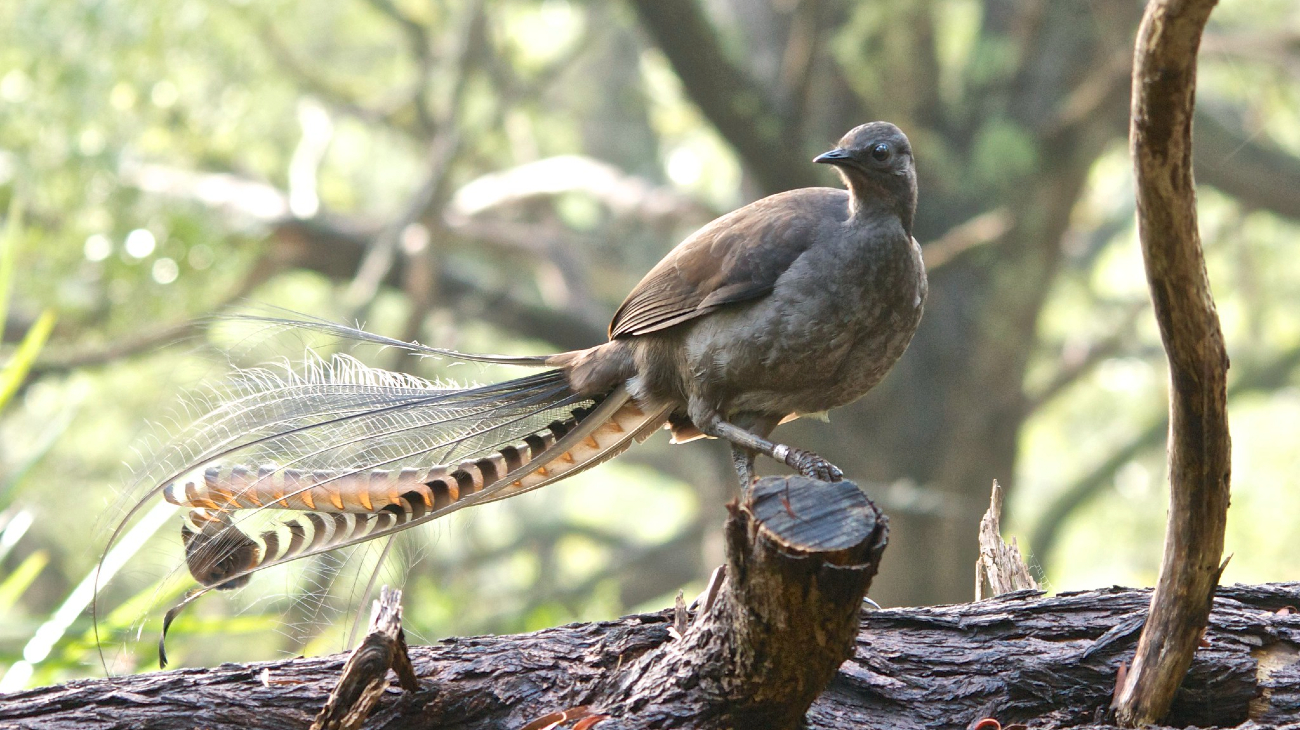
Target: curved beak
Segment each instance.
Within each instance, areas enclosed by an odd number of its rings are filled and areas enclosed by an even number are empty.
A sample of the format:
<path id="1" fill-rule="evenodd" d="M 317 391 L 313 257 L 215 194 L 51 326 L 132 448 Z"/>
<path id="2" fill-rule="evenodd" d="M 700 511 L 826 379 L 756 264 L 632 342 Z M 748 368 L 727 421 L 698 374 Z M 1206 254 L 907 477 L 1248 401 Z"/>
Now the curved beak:
<path id="1" fill-rule="evenodd" d="M 851 157 L 847 151 L 840 148 L 836 148 L 826 152 L 814 158 L 813 162 L 817 163 L 832 164 L 838 164 L 844 161 L 851 159 Z"/>

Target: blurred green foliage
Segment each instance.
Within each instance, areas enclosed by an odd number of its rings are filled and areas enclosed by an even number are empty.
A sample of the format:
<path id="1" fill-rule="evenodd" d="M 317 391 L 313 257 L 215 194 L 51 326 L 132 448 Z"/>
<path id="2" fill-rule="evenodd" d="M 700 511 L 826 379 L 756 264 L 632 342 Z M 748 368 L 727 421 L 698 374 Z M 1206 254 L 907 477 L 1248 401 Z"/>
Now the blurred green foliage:
<path id="1" fill-rule="evenodd" d="M 620 298 L 676 239 L 757 192 L 732 148 L 687 98 L 671 65 L 637 30 L 635 14 L 624 5 L 547 0 L 464 3 L 183 0 L 166 5 L 135 0 L 55 3 L 21 0 L 0 7 L 0 203 L 8 208 L 0 260 L 0 325 L 8 323 L 0 359 L 0 661 L 9 688 L 102 673 L 96 637 L 74 589 L 93 571 L 137 468 L 187 413 L 177 408 L 184 394 L 238 366 L 303 355 L 305 337 L 253 339 L 232 330 L 187 325 L 223 307 L 261 302 L 334 319 L 363 318 L 370 329 L 469 351 L 550 352 L 565 332 L 511 329 L 492 317 L 511 306 L 561 312 L 577 331 L 598 333 Z M 368 580 L 404 586 L 406 628 L 416 642 L 459 633 L 522 631 L 667 605 L 680 587 L 694 592 L 720 556 L 715 529 L 729 478 L 723 453 L 698 445 L 669 452 L 660 440 L 629 457 L 546 490 L 485 507 L 355 554 L 274 571 L 235 596 L 209 595 L 176 621 L 169 642 L 174 662 L 193 665 L 346 648 Z M 1115 142 L 1093 164 L 1060 248 L 1065 262 L 1042 307 L 1023 387 L 1032 399 L 1072 364 L 1088 363 L 1079 376 L 1028 414 L 1019 430 L 1011 532 L 1028 537 L 1058 495 L 1164 416 L 1164 371 L 1131 220 L 1132 194 L 1126 148 Z M 938 95 L 972 131 L 968 157 L 939 133 L 912 135 L 929 184 L 983 212 L 983 202 L 1026 195 L 1017 180 L 1059 152 L 964 90 L 971 85 L 1007 85 L 1021 58 L 1012 40 L 987 31 L 981 2 L 946 0 L 934 4 Z M 1200 222 L 1236 374 L 1262 371 L 1300 346 L 1300 261 L 1291 254 L 1298 223 L 1204 189 Z M 1226 581 L 1300 580 L 1300 543 L 1289 539 L 1300 505 L 1295 484 L 1300 397 L 1290 370 L 1233 400 L 1234 490 Z M 1165 497 L 1161 440 L 1125 460 L 1094 498 L 1068 515 L 1052 552 L 1034 556 L 1053 589 L 1152 583 L 1159 564 Z M 422 217 L 435 276 L 473 282 L 476 290 L 421 306 L 399 280 L 363 302 L 348 299 L 349 281 L 316 261 L 285 261 L 293 243 L 277 222 L 293 215 L 380 237 L 429 175 L 435 142 L 450 129 L 458 135 L 437 221 Z M 1290 3 L 1272 2 L 1217 9 L 1202 69 L 1202 98 L 1234 106 L 1253 131 L 1294 157 L 1300 153 L 1295 50 L 1260 59 L 1233 49 L 1230 40 L 1300 23 Z M 154 567 L 178 564 L 175 523 L 141 545 L 99 600 L 100 634 L 112 672 L 151 669 L 162 612 L 186 591 L 184 576 L 160 579 Z M 890 97 L 901 120 L 927 123 L 917 89 L 876 69 L 905 66 L 915 49 L 896 30 L 898 8 L 886 3 L 837 4 L 818 56 L 843 68 L 850 85 L 823 93 Z M 643 187 L 626 210 L 611 202 L 613 182 L 596 191 L 573 186 L 500 204 L 491 230 L 457 224 L 454 196 L 479 177 L 563 154 L 600 158 Z M 366 362 L 437 378 L 486 381 L 511 371 L 397 358 L 392 352 L 364 350 Z M 725 12 L 718 31 L 733 54 L 762 60 L 761 47 Z M 409 225 L 396 233 L 408 271 L 421 251 Z M 1098 359 L 1088 354 L 1117 332 L 1121 343 Z M 62 605 L 76 616 L 52 629 Z"/>

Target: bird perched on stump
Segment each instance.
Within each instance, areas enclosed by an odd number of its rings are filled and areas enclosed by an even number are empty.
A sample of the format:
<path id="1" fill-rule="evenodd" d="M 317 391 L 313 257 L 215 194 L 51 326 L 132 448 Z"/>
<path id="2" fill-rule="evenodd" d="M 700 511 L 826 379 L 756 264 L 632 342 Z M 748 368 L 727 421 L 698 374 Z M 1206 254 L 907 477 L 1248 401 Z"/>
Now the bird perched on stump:
<path id="1" fill-rule="evenodd" d="M 262 568 L 397 532 L 474 504 L 497 500 L 552 483 L 610 458 L 667 424 L 679 443 L 705 435 L 730 442 L 742 484 L 752 482 L 756 454 L 765 454 L 814 479 L 839 481 L 842 471 L 812 452 L 768 440 L 777 424 L 851 403 L 876 385 L 904 352 L 921 318 L 927 285 L 919 247 L 911 235 L 918 186 L 908 138 L 892 123 L 874 122 L 856 127 L 814 162 L 835 166 L 848 189 L 806 188 L 772 195 L 715 220 L 676 246 L 634 289 L 613 317 L 608 342 L 585 350 L 535 357 L 469 355 L 387 338 L 319 320 L 260 319 L 445 357 L 548 368 L 541 373 L 494 385 L 460 389 L 366 367 L 348 357 L 310 361 L 304 373 L 285 376 L 258 369 L 237 375 L 225 397 L 181 435 L 156 466 L 127 522 L 156 494 L 189 510 L 181 529 L 189 571 L 208 588 L 236 588 Z"/>
<path id="2" fill-rule="evenodd" d="M 702 435 L 729 441 L 742 484 L 752 481 L 754 455 L 764 453 L 812 478 L 836 482 L 842 471 L 811 452 L 766 440 L 778 423 L 848 404 L 875 386 L 904 352 L 920 320 L 928 285 L 919 247 L 911 235 L 918 189 L 911 145 L 900 129 L 884 121 L 856 127 L 814 161 L 835 166 L 849 189 L 805 188 L 769 196 L 711 222 L 680 244 L 644 277 L 613 316 L 608 343 L 587 350 L 556 355 L 546 362 L 563 368 L 576 392 L 596 395 L 624 384 L 634 401 L 653 411 L 664 406 L 677 443 Z"/>

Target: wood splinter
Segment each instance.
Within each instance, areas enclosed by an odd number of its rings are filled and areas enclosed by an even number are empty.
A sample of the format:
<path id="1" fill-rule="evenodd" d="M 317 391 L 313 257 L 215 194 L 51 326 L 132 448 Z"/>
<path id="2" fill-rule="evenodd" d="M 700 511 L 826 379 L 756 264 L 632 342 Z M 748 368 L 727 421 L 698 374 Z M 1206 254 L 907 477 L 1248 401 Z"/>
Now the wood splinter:
<path id="1" fill-rule="evenodd" d="M 391 668 L 396 673 L 400 686 L 407 691 L 419 690 L 419 682 L 410 660 L 401 623 L 401 591 L 384 586 L 373 605 L 370 623 L 370 631 L 344 665 L 340 679 L 311 726 L 311 730 L 354 730 L 360 727 L 388 686 L 387 672 Z"/>
<path id="2" fill-rule="evenodd" d="M 1003 487 L 994 479 L 992 489 L 990 507 L 981 520 L 979 531 L 979 544 L 980 554 L 976 564 L 975 600 L 982 600 L 1015 591 L 1027 589 L 1038 590 L 1040 586 L 1031 574 L 1013 537 L 1011 544 L 1002 541 L 1000 521 L 1004 497 Z"/>

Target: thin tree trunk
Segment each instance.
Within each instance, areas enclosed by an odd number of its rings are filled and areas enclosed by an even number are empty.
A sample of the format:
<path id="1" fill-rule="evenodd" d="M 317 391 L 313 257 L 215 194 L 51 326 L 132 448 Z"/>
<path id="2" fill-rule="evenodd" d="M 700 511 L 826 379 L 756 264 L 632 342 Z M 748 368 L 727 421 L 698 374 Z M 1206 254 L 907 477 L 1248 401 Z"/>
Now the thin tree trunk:
<path id="1" fill-rule="evenodd" d="M 1192 129 L 1197 56 L 1201 34 L 1217 0 L 1157 0 L 1149 4 L 1139 30 L 1133 71 L 1131 149 L 1136 175 L 1138 228 L 1155 314 L 1170 366 L 1170 417 L 1168 457 L 1171 498 L 1162 567 L 1136 657 L 1119 694 L 1117 715 L 1123 725 L 1135 727 L 1161 720 L 1168 711 L 1205 626 L 1212 596 L 1220 575 L 1229 499 L 1231 448 L 1228 425 L 1226 385 L 1228 360 L 1199 238 L 1192 167 Z"/>

